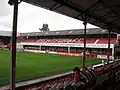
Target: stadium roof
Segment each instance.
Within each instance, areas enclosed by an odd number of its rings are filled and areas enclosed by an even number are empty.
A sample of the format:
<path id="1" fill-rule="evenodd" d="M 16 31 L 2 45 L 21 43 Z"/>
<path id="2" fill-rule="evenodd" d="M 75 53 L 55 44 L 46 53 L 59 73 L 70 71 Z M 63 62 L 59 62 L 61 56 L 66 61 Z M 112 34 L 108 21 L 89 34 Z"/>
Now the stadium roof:
<path id="1" fill-rule="evenodd" d="M 98 26 L 105 29 L 110 29 L 111 27 L 111 30 L 119 33 L 120 25 L 120 0 L 22 0 L 24 1 L 31 4 L 41 7 L 57 12 L 71 17 L 79 20 L 84 20 L 81 18 L 81 14 L 84 14 L 88 16 L 89 18 L 88 23 Z"/>
<path id="2" fill-rule="evenodd" d="M 56 35 L 54 36 L 59 35 L 83 35 L 84 34 L 84 30 L 82 29 L 75 29 L 71 30 L 67 30 L 55 31 L 51 31 L 37 32 L 23 33 L 19 34 L 22 36 L 51 36 Z M 99 28 L 94 28 L 90 29 L 87 29 L 86 33 L 87 31 L 87 34 L 93 34 L 91 35 L 96 34 L 108 34 L 108 30 Z"/>
<path id="3" fill-rule="evenodd" d="M 12 36 L 12 32 L 10 31 L 0 31 L 0 36 Z"/>
<path id="4" fill-rule="evenodd" d="M 12 36 L 12 32 L 10 31 L 0 31 L 0 36 L 7 36 L 11 37 Z M 20 36 L 20 33 L 17 33 L 17 36 Z"/>

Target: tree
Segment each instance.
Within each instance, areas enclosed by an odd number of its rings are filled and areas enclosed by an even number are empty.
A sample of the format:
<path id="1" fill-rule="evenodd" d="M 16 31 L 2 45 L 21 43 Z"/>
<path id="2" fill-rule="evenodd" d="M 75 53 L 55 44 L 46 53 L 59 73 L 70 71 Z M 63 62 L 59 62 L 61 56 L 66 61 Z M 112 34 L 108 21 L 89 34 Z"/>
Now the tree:
<path id="1" fill-rule="evenodd" d="M 43 24 L 42 28 L 39 28 L 40 31 L 49 31 L 49 29 L 48 24 Z"/>

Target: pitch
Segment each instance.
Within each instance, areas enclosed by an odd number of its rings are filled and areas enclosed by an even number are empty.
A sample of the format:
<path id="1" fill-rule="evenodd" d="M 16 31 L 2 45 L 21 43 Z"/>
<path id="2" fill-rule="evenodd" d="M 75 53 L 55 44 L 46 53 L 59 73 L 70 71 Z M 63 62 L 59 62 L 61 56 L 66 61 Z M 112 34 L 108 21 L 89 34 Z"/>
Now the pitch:
<path id="1" fill-rule="evenodd" d="M 23 52 L 17 52 L 16 68 L 17 68 L 16 72 L 16 76 L 17 82 L 20 81 L 31 79 L 42 77 L 48 76 L 61 73 L 66 72 L 71 70 L 76 66 L 81 67 L 82 65 L 82 59 L 80 57 L 70 56 L 64 56 L 48 54 L 39 54 Z M 7 84 L 9 83 L 10 77 L 10 65 L 11 55 L 10 51 L 0 51 L 0 85 Z M 101 63 L 101 61 L 94 58 L 87 58 L 86 62 L 86 66 L 88 66 L 96 64 Z"/>

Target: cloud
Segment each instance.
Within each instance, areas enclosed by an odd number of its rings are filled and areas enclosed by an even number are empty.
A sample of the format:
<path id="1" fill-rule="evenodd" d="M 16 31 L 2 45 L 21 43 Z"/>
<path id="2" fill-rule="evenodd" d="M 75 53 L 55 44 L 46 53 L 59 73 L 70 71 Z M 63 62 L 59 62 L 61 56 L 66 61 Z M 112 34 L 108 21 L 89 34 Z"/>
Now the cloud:
<path id="1" fill-rule="evenodd" d="M 0 16 L 8 16 L 10 13 L 11 9 L 9 5 L 8 4 L 8 0 L 0 0 Z"/>
<path id="2" fill-rule="evenodd" d="M 8 4 L 8 0 L 0 0 L 0 30 L 11 30 L 12 24 L 12 16 L 11 18 L 12 14 L 12 9 L 13 7 Z"/>

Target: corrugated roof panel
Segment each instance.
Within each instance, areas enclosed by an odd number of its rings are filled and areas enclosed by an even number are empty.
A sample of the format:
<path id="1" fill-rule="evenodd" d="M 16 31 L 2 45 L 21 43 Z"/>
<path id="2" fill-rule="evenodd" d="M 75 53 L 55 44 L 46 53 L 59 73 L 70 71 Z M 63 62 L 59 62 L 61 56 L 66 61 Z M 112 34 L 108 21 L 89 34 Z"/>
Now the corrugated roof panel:
<path id="1" fill-rule="evenodd" d="M 93 19 L 89 19 L 88 23 L 90 23 L 100 27 L 108 29 L 108 28 L 112 28 L 113 31 L 119 32 L 120 26 L 120 17 L 119 19 L 120 15 L 120 0 L 24 0 L 25 2 L 38 6 L 43 7 L 56 12 L 61 13 L 65 15 L 69 16 L 76 19 L 82 20 L 81 16 L 80 18 L 81 13 L 86 15 L 90 18 L 91 18 Z"/>

